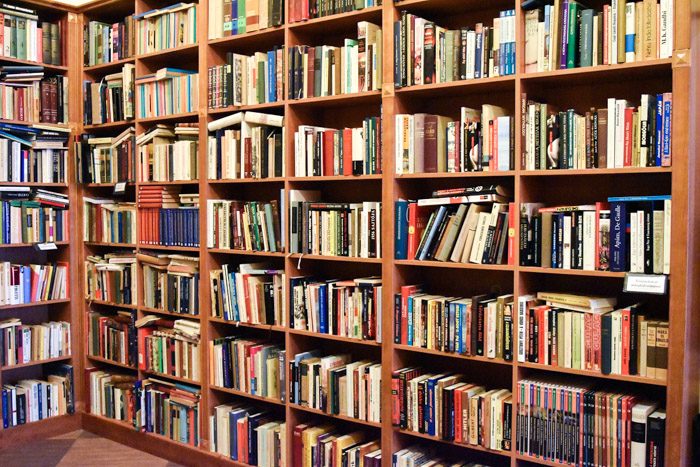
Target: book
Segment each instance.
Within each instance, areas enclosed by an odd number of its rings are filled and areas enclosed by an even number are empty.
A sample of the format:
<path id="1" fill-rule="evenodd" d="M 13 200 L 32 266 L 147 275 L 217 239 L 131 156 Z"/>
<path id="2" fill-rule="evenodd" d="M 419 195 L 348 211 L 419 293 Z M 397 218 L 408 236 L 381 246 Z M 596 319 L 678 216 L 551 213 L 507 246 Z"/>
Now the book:
<path id="1" fill-rule="evenodd" d="M 86 67 L 99 65 L 113 62 L 129 58 L 135 55 L 136 39 L 136 27 L 134 15 L 129 15 L 119 22 L 108 23 L 92 20 L 85 23 L 83 31 L 83 52 L 84 56 L 83 63 Z"/>
<path id="2" fill-rule="evenodd" d="M 211 248 L 256 251 L 283 252 L 280 224 L 280 204 L 277 200 L 263 201 L 246 201 L 209 199 L 207 203 L 207 247 Z"/>
<path id="3" fill-rule="evenodd" d="M 138 188 L 137 206 L 139 218 L 138 231 L 139 243 L 145 245 L 153 245 L 195 247 L 199 246 L 199 209 L 198 194 L 180 194 L 178 187 L 170 186 L 161 186 L 143 185 Z"/>
<path id="4" fill-rule="evenodd" d="M 69 296 L 69 277 L 68 262 L 57 262 L 49 264 L 15 264 L 4 260 L 0 265 L 0 275 L 4 278 L 0 293 L 0 306 L 25 304 L 56 300 L 66 300 Z"/>
<path id="5" fill-rule="evenodd" d="M 77 178 L 79 183 L 88 184 L 92 183 L 99 184 L 122 183 L 120 182 L 132 183 L 136 181 L 136 142 L 135 129 L 131 126 L 115 137 L 100 137 L 87 133 L 76 137 L 74 143 L 77 161 Z"/>
<path id="6" fill-rule="evenodd" d="M 9 189 L 0 192 L 0 244 L 21 244 L 65 242 L 69 239 L 69 223 L 68 199 L 61 193 L 50 192 L 43 194 L 33 191 L 27 192 L 14 190 L 10 187 L 5 187 Z"/>
<path id="7" fill-rule="evenodd" d="M 13 5 L 3 4 L 0 8 L 0 13 L 4 27 L 3 33 L 0 37 L 0 46 L 4 56 L 12 58 L 51 65 L 61 66 L 64 62 L 64 39 L 63 31 L 66 25 L 62 22 L 53 22 L 45 21 L 45 18 L 40 18 L 36 10 L 25 8 L 18 8 Z"/>
<path id="8" fill-rule="evenodd" d="M 209 5 L 208 35 L 210 40 L 248 33 L 275 27 L 282 25 L 285 21 L 285 0 L 258 0 L 249 4 L 245 2 L 224 0 L 213 0 Z"/>
<path id="9" fill-rule="evenodd" d="M 139 181 L 146 182 L 192 181 L 198 180 L 198 169 L 199 127 L 179 122 L 174 127 L 160 124 L 155 126 L 136 139 L 138 160 L 140 169 L 139 174 Z"/>
<path id="10" fill-rule="evenodd" d="M 125 305 L 137 306 L 137 275 L 136 254 L 127 252 L 122 253 L 109 253 L 102 256 L 88 256 L 85 261 L 85 294 L 87 299 Z"/>
<path id="11" fill-rule="evenodd" d="M 104 76 L 101 80 L 96 82 L 88 80 L 83 81 L 83 94 L 84 110 L 83 121 L 85 125 L 100 124 L 132 120 L 135 116 L 135 91 L 134 87 L 135 69 L 135 64 L 124 64 L 121 71 Z"/>
<path id="12" fill-rule="evenodd" d="M 146 54 L 168 49 L 176 48 L 197 43 L 197 7 L 195 3 L 178 3 L 162 8 L 154 9 L 133 16 L 135 24 L 135 30 L 134 34 L 136 54 Z"/>
<path id="13" fill-rule="evenodd" d="M 148 315 L 135 322 L 138 336 L 138 368 L 147 373 L 157 375 L 172 376 L 195 382 L 199 381 L 201 372 L 200 363 L 200 335 L 199 322 L 181 319 L 173 320 Z M 150 321 L 151 316 L 158 319 Z"/>
<path id="14" fill-rule="evenodd" d="M 198 108 L 198 72 L 177 69 L 161 68 L 154 74 L 142 76 L 135 79 L 136 93 L 136 118 L 149 118 L 193 112 Z"/>
<path id="15" fill-rule="evenodd" d="M 136 318 L 136 310 L 118 310 L 104 313 L 93 311 L 88 311 L 87 354 L 136 368 L 138 359 L 138 351 L 137 346 L 138 342 L 137 331 L 135 326 Z"/>
<path id="16" fill-rule="evenodd" d="M 135 203 L 114 201 L 109 199 L 84 197 L 83 226 L 83 238 L 84 242 L 107 243 L 136 244 L 136 222 L 137 212 Z"/>
<path id="17" fill-rule="evenodd" d="M 180 255 L 161 255 L 157 257 L 158 262 L 167 264 L 155 264 L 141 252 L 138 257 L 142 264 L 143 283 L 142 288 L 145 307 L 166 311 L 170 313 L 195 316 L 199 314 L 199 291 L 200 287 L 199 258 Z"/>
<path id="18" fill-rule="evenodd" d="M 33 324 L 24 323 L 18 318 L 10 318 L 0 321 L 0 364 L 5 367 L 9 367 L 62 357 L 67 357 L 71 355 L 71 323 L 63 321 L 55 321 Z"/>
<path id="19" fill-rule="evenodd" d="M 39 72 L 27 73 L 21 69 L 12 69 L 5 66 L 0 74 L 0 92 L 5 103 L 0 110 L 0 118 L 30 123 L 68 124 L 68 96 L 69 82 L 67 76 L 44 76 L 43 66 Z"/>

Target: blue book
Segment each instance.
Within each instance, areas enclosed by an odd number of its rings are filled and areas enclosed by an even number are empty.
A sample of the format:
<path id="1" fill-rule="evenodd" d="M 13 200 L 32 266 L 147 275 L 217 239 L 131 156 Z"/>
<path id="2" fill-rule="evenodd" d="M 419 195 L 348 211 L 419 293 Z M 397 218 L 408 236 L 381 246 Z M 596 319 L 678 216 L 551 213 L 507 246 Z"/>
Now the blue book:
<path id="1" fill-rule="evenodd" d="M 3 428 L 6 428 L 5 429 L 9 427 L 9 420 L 10 414 L 8 408 L 8 392 L 6 389 L 2 389 L 2 404 L 3 424 Z"/>
<path id="2" fill-rule="evenodd" d="M 507 75 L 511 75 L 515 74 L 515 62 L 516 44 L 513 35 L 513 39 L 507 44 L 509 45 L 508 64 Z M 509 21 L 512 25 L 512 32 L 514 35 L 515 27 L 515 21 L 513 17 L 515 17 L 515 10 L 512 9 L 508 11 L 508 15 L 511 19 Z"/>
<path id="3" fill-rule="evenodd" d="M 445 375 L 441 374 L 428 379 L 426 384 L 427 400 L 427 410 L 423 410 L 427 418 L 427 434 L 434 436 L 436 435 L 435 417 L 436 403 L 435 385 L 440 378 Z"/>
<path id="4" fill-rule="evenodd" d="M 407 301 L 407 345 L 413 345 L 413 316 L 414 314 L 413 309 L 414 303 L 414 299 L 413 295 L 409 295 Z"/>
<path id="5" fill-rule="evenodd" d="M 180 417 L 180 442 L 187 444 L 188 440 L 188 423 L 186 423 L 187 417 L 187 409 L 184 407 L 180 407 L 179 413 Z"/>
<path id="6" fill-rule="evenodd" d="M 267 102 L 276 102 L 276 52 L 277 51 L 273 50 L 267 52 L 268 66 L 268 95 Z"/>
<path id="7" fill-rule="evenodd" d="M 248 407 L 233 409 L 229 414 L 229 419 L 230 447 L 231 459 L 238 460 L 238 448 L 237 427 L 237 422 L 242 418 L 248 415 Z"/>
<path id="8" fill-rule="evenodd" d="M 506 63 L 506 46 L 505 42 L 501 38 L 501 44 L 500 42 L 499 49 L 499 63 L 498 65 L 499 69 L 499 73 L 502 77 L 507 74 Z M 505 27 L 505 21 L 506 11 L 500 11 L 499 15 L 501 31 L 501 37 L 503 39 L 503 30 Z"/>
<path id="9" fill-rule="evenodd" d="M 29 266 L 23 265 L 20 270 L 21 272 L 23 288 L 23 303 L 31 303 L 31 269 Z"/>
<path id="10" fill-rule="evenodd" d="M 319 332 L 325 334 L 329 334 L 328 327 L 328 321 L 327 284 L 322 284 L 319 288 Z"/>
<path id="11" fill-rule="evenodd" d="M 655 142 L 655 146 L 656 166 L 661 166 L 662 164 L 663 119 L 663 95 L 659 93 L 656 97 L 656 116 L 655 135 L 656 137 Z"/>
<path id="12" fill-rule="evenodd" d="M 670 166 L 671 160 L 671 118 L 672 102 L 666 99 L 663 103 L 663 132 L 662 153 L 661 157 L 663 166 Z"/>
<path id="13" fill-rule="evenodd" d="M 431 244 L 440 229 L 440 226 L 447 212 L 447 208 L 444 206 L 440 206 L 438 210 L 433 223 L 430 230 L 427 235 L 425 243 L 423 244 L 418 256 L 418 260 L 426 260 L 430 249 Z"/>
<path id="14" fill-rule="evenodd" d="M 395 202 L 395 259 L 399 260 L 403 260 L 407 259 L 407 249 L 408 245 L 407 241 L 408 231 L 408 206 L 409 204 L 407 200 L 400 199 Z"/>
<path id="15" fill-rule="evenodd" d="M 477 32 L 475 35 L 475 43 L 476 41 L 475 50 L 475 57 L 474 78 L 477 79 L 481 78 L 482 74 L 481 66 L 482 64 L 483 42 L 483 29 L 482 32 Z"/>
<path id="16" fill-rule="evenodd" d="M 622 272 L 628 270 L 627 263 L 627 240 L 629 233 L 629 227 L 627 219 L 626 205 L 625 201 L 615 201 L 611 198 L 609 199 L 611 216 L 610 223 L 610 271 Z"/>
<path id="17" fill-rule="evenodd" d="M 227 338 L 222 344 L 223 369 L 223 373 L 224 387 L 229 388 L 233 387 L 232 381 L 232 377 L 230 369 L 231 367 L 230 357 L 230 353 L 231 347 L 230 342 Z"/>
<path id="18" fill-rule="evenodd" d="M 463 319 L 462 312 L 462 304 L 456 303 L 450 305 L 455 307 L 455 353 L 462 353 L 462 335 L 463 337 L 462 328 Z"/>
<path id="19" fill-rule="evenodd" d="M 231 31 L 231 35 L 238 35 L 238 0 L 231 0 L 231 20 L 229 26 Z M 226 30 L 226 23 L 224 26 L 224 30 Z"/>
<path id="20" fill-rule="evenodd" d="M 648 196 L 635 196 L 613 197 L 609 197 L 608 200 L 610 202 L 644 202 L 663 201 L 672 199 L 670 195 L 652 195 Z"/>
<path id="21" fill-rule="evenodd" d="M 258 464 L 257 460 L 257 445 L 258 447 L 257 438 L 257 429 L 262 421 L 265 414 L 263 413 L 258 413 L 249 416 L 248 435 L 248 464 L 254 466 Z"/>

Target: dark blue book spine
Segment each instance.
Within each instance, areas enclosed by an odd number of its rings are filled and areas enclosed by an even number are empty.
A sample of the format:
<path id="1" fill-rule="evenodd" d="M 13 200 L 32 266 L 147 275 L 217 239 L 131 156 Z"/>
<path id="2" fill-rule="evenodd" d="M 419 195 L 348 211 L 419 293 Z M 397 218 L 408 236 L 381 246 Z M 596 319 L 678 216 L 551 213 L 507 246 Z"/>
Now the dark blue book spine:
<path id="1" fill-rule="evenodd" d="M 395 202 L 395 236 L 396 234 L 395 243 L 395 259 L 400 260 L 407 259 L 408 214 L 408 201 L 404 200 L 399 200 Z"/>
<path id="2" fill-rule="evenodd" d="M 656 124 L 655 128 L 656 132 L 655 147 L 655 154 L 656 166 L 660 167 L 662 164 L 662 156 L 663 134 L 663 95 L 659 93 L 656 97 Z"/>
<path id="3" fill-rule="evenodd" d="M 481 71 L 482 73 L 481 67 L 482 63 L 483 43 L 483 31 L 481 32 L 477 32 L 475 36 L 476 43 L 475 48 L 475 57 L 474 78 L 477 79 L 481 78 Z M 436 40 L 436 45 L 437 43 L 437 37 Z"/>
<path id="4" fill-rule="evenodd" d="M 422 261 L 426 259 L 431 248 L 430 247 L 437 233 L 440 229 L 440 226 L 445 215 L 447 210 L 444 206 L 440 206 L 435 218 L 434 222 L 424 244 L 422 249 L 419 253 L 418 259 Z"/>
<path id="5" fill-rule="evenodd" d="M 2 404 L 3 424 L 3 428 L 9 428 L 9 423 L 10 417 L 11 415 L 8 410 L 8 390 L 4 389 L 2 391 Z"/>
<path id="6" fill-rule="evenodd" d="M 267 52 L 268 64 L 268 91 L 267 102 L 275 102 L 276 100 L 276 54 L 274 50 Z"/>
<path id="7" fill-rule="evenodd" d="M 319 286 L 319 303 L 317 307 L 319 311 L 319 332 L 324 334 L 328 334 L 328 317 L 327 294 L 327 285 L 326 284 Z"/>
<path id="8" fill-rule="evenodd" d="M 610 202 L 611 219 L 610 232 L 610 266 L 611 271 L 622 272 L 627 270 L 627 232 L 628 228 L 626 206 L 625 202 L 616 202 Z"/>
<path id="9" fill-rule="evenodd" d="M 229 388 L 233 388 L 230 353 L 231 342 L 225 340 L 222 344 L 221 351 L 223 355 L 223 365 L 224 387 Z"/>

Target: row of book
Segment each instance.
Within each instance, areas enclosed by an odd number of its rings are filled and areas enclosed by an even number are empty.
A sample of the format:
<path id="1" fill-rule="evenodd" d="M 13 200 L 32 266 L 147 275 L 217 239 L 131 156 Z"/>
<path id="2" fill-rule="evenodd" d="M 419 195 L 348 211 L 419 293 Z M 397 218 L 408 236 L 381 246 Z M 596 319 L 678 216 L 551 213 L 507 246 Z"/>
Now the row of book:
<path id="1" fill-rule="evenodd" d="M 290 253 L 369 258 L 381 258 L 381 202 L 341 203 L 320 201 L 320 192 L 312 190 L 291 190 L 289 194 L 290 206 Z"/>
<path id="2" fill-rule="evenodd" d="M 293 404 L 320 410 L 331 415 L 340 415 L 370 422 L 380 422 L 381 416 L 381 363 L 368 360 L 353 361 L 350 354 L 325 355 L 319 350 L 313 350 L 296 354 L 290 363 L 289 401 Z"/>
<path id="3" fill-rule="evenodd" d="M 50 264 L 32 264 L 28 265 L 14 264 L 4 260 L 0 265 L 0 306 L 27 304 L 55 300 L 66 300 L 69 295 L 69 265 L 65 262 L 58 262 Z"/>
<path id="4" fill-rule="evenodd" d="M 106 253 L 104 256 L 94 255 L 87 256 L 84 264 L 85 284 L 85 297 L 89 300 L 94 300 L 123 305 L 137 306 L 137 262 L 135 254 L 127 252 Z"/>
<path id="5" fill-rule="evenodd" d="M 210 135 L 208 139 L 208 179 L 213 180 L 230 179 L 283 177 L 285 173 L 284 139 L 283 116 L 248 111 L 235 113 L 209 123 L 208 128 Z"/>
<path id="6" fill-rule="evenodd" d="M 214 407 L 213 414 L 209 416 L 210 450 L 225 457 L 246 465 L 265 467 L 287 466 L 286 424 L 284 421 L 276 419 L 276 415 L 259 408 L 245 404 L 222 404 Z"/>
<path id="7" fill-rule="evenodd" d="M 215 109 L 237 106 L 261 104 L 280 101 L 284 99 L 284 58 L 285 54 L 283 46 L 276 47 L 266 52 L 257 52 L 250 56 L 227 51 L 225 64 L 209 67 L 208 72 L 208 108 Z"/>
<path id="8" fill-rule="evenodd" d="M 89 21 L 84 25 L 83 38 L 83 48 L 84 58 L 83 62 L 85 66 L 94 66 L 126 59 L 135 55 L 135 20 L 133 15 L 129 15 L 122 20 L 111 24 L 97 21 Z"/>
<path id="9" fill-rule="evenodd" d="M 177 3 L 166 7 L 150 10 L 134 16 L 135 24 L 135 49 L 137 54 L 146 54 L 163 50 L 194 44 L 198 41 L 197 30 L 197 8 L 195 3 Z"/>
<path id="10" fill-rule="evenodd" d="M 84 80 L 83 85 L 84 115 L 83 121 L 86 125 L 119 122 L 133 119 L 135 115 L 135 92 L 134 88 L 135 64 L 124 64 L 121 71 L 107 75 L 98 81 Z"/>
<path id="11" fill-rule="evenodd" d="M 665 380 L 667 375 L 668 361 L 669 322 L 649 317 L 645 308 L 640 304 L 615 309 L 616 299 L 607 297 L 590 297 L 547 292 L 539 292 L 537 296 L 527 295 L 518 298 L 518 335 L 521 343 L 518 350 L 518 361 L 537 363 L 549 366 L 599 372 L 603 374 L 634 375 Z"/>
<path id="12" fill-rule="evenodd" d="M 155 73 L 135 78 L 137 108 L 136 117 L 141 119 L 193 112 L 198 109 L 198 72 L 171 68 L 162 68 Z"/>
<path id="13" fill-rule="evenodd" d="M 380 27 L 365 21 L 357 23 L 358 39 L 345 38 L 343 46 L 338 47 L 326 45 L 314 46 L 299 45 L 288 49 L 289 78 L 287 84 L 288 99 L 296 99 L 347 94 L 380 90 L 382 86 L 382 31 Z"/>
<path id="14" fill-rule="evenodd" d="M 283 401 L 283 397 L 286 386 L 286 363 L 285 350 L 274 343 L 253 339 L 248 339 L 235 336 L 228 336 L 209 341 L 209 354 L 211 383 L 218 387 L 227 388 L 265 398 Z"/>
<path id="15" fill-rule="evenodd" d="M 177 188 L 170 186 L 139 186 L 137 206 L 139 210 L 139 243 L 146 245 L 155 245 L 189 247 L 199 247 L 199 194 L 179 193 Z"/>
<path id="16" fill-rule="evenodd" d="M 274 266 L 263 263 L 243 263 L 237 265 L 223 264 L 222 269 L 210 271 L 211 311 L 212 317 L 228 321 L 255 324 L 262 324 L 282 326 L 286 325 L 286 311 L 284 295 L 286 288 L 286 277 L 283 269 L 278 269 Z"/>
<path id="17" fill-rule="evenodd" d="M 157 434 L 177 442 L 192 446 L 199 446 L 201 440 L 200 417 L 200 393 L 199 389 L 180 383 L 173 383 L 152 377 L 140 380 L 128 375 L 108 373 L 93 367 L 86 369 L 90 386 L 90 412 L 96 415 L 126 422 L 134 426 L 137 431 Z"/>
<path id="18" fill-rule="evenodd" d="M 0 187 L 0 244 L 18 244 L 60 242 L 68 241 L 69 235 L 69 214 L 67 210 L 68 200 L 63 194 L 46 190 L 32 191 L 23 187 Z M 60 200 L 66 202 L 54 202 L 53 199 Z"/>
<path id="19" fill-rule="evenodd" d="M 285 17 L 285 0 L 261 0 L 250 3 L 243 0 L 212 0 L 209 4 L 209 19 L 208 28 L 209 39 L 216 39 L 253 32 L 282 25 Z"/>
<path id="20" fill-rule="evenodd" d="M 3 33 L 0 37 L 0 50 L 2 56 L 52 65 L 61 66 L 63 59 L 62 26 L 61 22 L 54 22 L 40 21 L 36 10 L 20 6 L 3 3 L 0 9 L 0 24 L 4 25 Z"/>
<path id="21" fill-rule="evenodd" d="M 504 264 L 512 262 L 512 249 L 510 231 L 514 226 L 514 205 L 505 203 L 509 195 L 508 190 L 499 185 L 480 186 L 437 190 L 432 193 L 432 197 L 416 200 L 399 200 L 395 202 L 396 208 L 395 226 L 396 230 L 395 259 L 428 260 L 483 264 Z"/>
<path id="22" fill-rule="evenodd" d="M 496 451 L 510 451 L 512 442 L 513 398 L 510 389 L 488 389 L 482 385 L 470 383 L 464 375 L 451 373 L 431 373 L 421 368 L 407 367 L 392 372 L 392 424 L 406 430 L 425 434 L 456 443 L 477 446 Z"/>
<path id="23" fill-rule="evenodd" d="M 0 321 L 0 366 L 7 366 L 20 365 L 38 361 L 62 357 L 71 356 L 71 324 L 64 321 L 54 321 L 38 324 L 23 324 L 20 318 L 11 318 Z"/>
<path id="24" fill-rule="evenodd" d="M 672 93 L 655 94 L 641 94 L 640 105 L 624 99 L 608 98 L 607 108 L 592 108 L 581 115 L 574 109 L 559 111 L 550 104 L 534 102 L 523 96 L 524 147 L 521 164 L 525 170 L 645 167 L 667 167 L 671 165 L 672 151 L 671 125 L 672 121 Z"/>
<path id="25" fill-rule="evenodd" d="M 148 373 L 153 373 L 171 376 L 192 381 L 199 381 L 201 373 L 200 362 L 200 326 L 199 322 L 182 319 L 171 320 L 152 315 L 147 315 L 135 322 L 138 334 L 139 369 Z"/>
<path id="26" fill-rule="evenodd" d="M 84 242 L 105 243 L 136 244 L 136 205 L 132 202 L 121 202 L 109 199 L 99 198 L 83 197 L 84 206 L 83 219 L 83 238 Z"/>
<path id="27" fill-rule="evenodd" d="M 268 202 L 255 201 L 207 200 L 207 247 L 212 248 L 256 251 L 279 252 L 283 251 L 283 241 L 280 220 L 279 204 L 277 200 L 272 200 Z"/>
<path id="28" fill-rule="evenodd" d="M 44 77 L 43 67 L 4 66 L 0 75 L 0 100 L 3 104 L 0 108 L 0 118 L 32 123 L 68 124 L 69 81 L 67 77 L 63 76 Z"/>
<path id="29" fill-rule="evenodd" d="M 88 184 L 92 183 L 101 184 L 132 182 L 136 180 L 136 165 L 135 158 L 136 144 L 135 129 L 131 126 L 118 135 L 113 137 L 96 136 L 89 134 L 83 134 L 76 137 L 74 145 L 77 161 L 77 175 L 78 183 Z"/>
<path id="30" fill-rule="evenodd" d="M 649 274 L 670 274 L 671 221 L 671 196 L 651 196 L 611 197 L 605 202 L 588 205 L 546 207 L 538 203 L 526 203 L 521 206 L 520 237 L 520 261 L 522 266 L 533 266 L 564 269 L 603 270 Z"/>
<path id="31" fill-rule="evenodd" d="M 363 431 L 355 431 L 349 433 L 330 424 L 318 425 L 311 422 L 297 425 L 293 428 L 292 451 L 293 456 L 291 465 L 302 467 L 316 467 L 316 458 L 323 465 L 334 467 L 341 467 L 347 465 L 363 465 L 367 467 L 378 467 L 382 465 L 381 456 L 380 441 L 373 438 Z"/>
<path id="32" fill-rule="evenodd" d="M 88 311 L 88 325 L 87 348 L 88 355 L 98 357 L 118 363 L 136 368 L 138 355 L 137 350 L 136 310 L 118 310 L 113 313 L 108 314 L 92 311 Z"/>
<path id="33" fill-rule="evenodd" d="M 349 2 L 336 2 L 329 0 L 316 0 L 309 2 L 305 2 L 301 0 L 289 0 L 289 23 L 294 23 L 327 16 L 351 12 L 382 5 L 382 0 L 356 0 Z"/>
<path id="34" fill-rule="evenodd" d="M 516 449 L 519 455 L 528 455 L 546 461 L 578 466 L 589 465 L 634 465 L 641 466 L 664 465 L 663 455 L 665 438 L 666 412 L 657 404 L 635 395 L 610 392 L 566 381 L 534 380 L 519 380 L 516 419 Z"/>
<path id="35" fill-rule="evenodd" d="M 599 8 L 593 8 L 574 0 L 555 0 L 552 4 L 527 11 L 525 17 L 525 73 L 549 71 L 559 69 L 627 63 L 667 58 L 671 58 L 673 47 L 673 5 L 671 0 L 648 0 L 633 2 L 622 0 L 611 0 L 610 4 L 604 4 Z"/>
<path id="36" fill-rule="evenodd" d="M 142 135 L 138 136 L 136 140 L 140 172 L 139 180 L 145 182 L 194 181 L 198 179 L 198 149 L 199 129 L 197 124 L 179 123 L 174 127 L 158 124 L 150 129 Z"/>
<path id="37" fill-rule="evenodd" d="M 46 368 L 45 379 L 23 379 L 13 384 L 7 383 L 3 384 L 1 393 L 3 428 L 8 428 L 42 420 L 52 417 L 74 413 L 75 405 L 73 367 L 66 364 L 58 364 Z"/>
<path id="38" fill-rule="evenodd" d="M 392 465 L 396 466 L 403 465 L 409 465 L 409 462 L 416 467 L 446 466 L 455 467 L 488 467 L 487 464 L 465 461 L 461 460 L 457 461 L 451 457 L 445 458 L 439 453 L 437 449 L 427 449 L 423 446 L 413 445 L 395 452 L 392 456 Z"/>
<path id="39" fill-rule="evenodd" d="M 368 277 L 349 280 L 340 280 L 318 281 L 311 277 L 291 277 L 290 282 L 290 328 L 357 339 L 381 341 L 382 289 L 382 281 L 380 277 Z"/>
<path id="40" fill-rule="evenodd" d="M 454 120 L 445 116 L 429 114 L 395 114 L 395 129 L 396 135 L 395 148 L 396 174 L 429 173 L 447 173 L 481 171 L 505 171 L 514 169 L 515 135 L 514 121 L 507 109 L 486 103 L 478 110 L 465 107 L 460 107 L 460 119 Z"/>
<path id="41" fill-rule="evenodd" d="M 181 255 L 154 255 L 139 253 L 137 258 L 142 266 L 143 278 L 144 305 L 149 308 L 161 310 L 171 313 L 187 315 L 199 315 L 199 289 L 200 285 L 199 266 L 199 258 Z"/>
<path id="42" fill-rule="evenodd" d="M 351 175 L 355 176 L 381 174 L 381 152 L 382 148 L 381 139 L 381 117 L 368 117 L 363 119 L 362 127 L 352 128 L 335 129 L 316 126 L 300 125 L 294 135 L 295 151 L 295 173 L 296 177 Z"/>
<path id="43" fill-rule="evenodd" d="M 462 27 L 458 29 L 447 29 L 438 25 L 434 22 L 404 11 L 400 15 L 400 19 L 394 22 L 393 36 L 394 44 L 394 82 L 396 87 L 434 84 L 461 80 L 513 75 L 516 69 L 515 52 L 516 32 L 515 10 L 499 11 L 499 17 L 493 18 L 492 27 L 479 22 L 472 27 Z"/>
<path id="44" fill-rule="evenodd" d="M 421 286 L 413 285 L 401 286 L 400 293 L 395 294 L 394 315 L 394 343 L 463 355 L 501 359 L 507 361 L 513 361 L 514 330 L 513 295 L 480 294 L 469 298 L 449 297 L 424 293 Z"/>

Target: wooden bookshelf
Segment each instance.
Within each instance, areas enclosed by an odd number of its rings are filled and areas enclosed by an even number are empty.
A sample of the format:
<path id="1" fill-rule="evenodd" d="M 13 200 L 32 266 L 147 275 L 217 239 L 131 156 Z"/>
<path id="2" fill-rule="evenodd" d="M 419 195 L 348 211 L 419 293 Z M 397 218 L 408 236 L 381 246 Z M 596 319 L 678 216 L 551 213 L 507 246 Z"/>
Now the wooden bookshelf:
<path id="1" fill-rule="evenodd" d="M 519 379 L 538 374 L 588 378 L 611 388 L 623 387 L 662 394 L 668 411 L 666 457 L 667 465 L 689 464 L 691 444 L 690 417 L 698 411 L 698 371 L 691 359 L 700 352 L 700 332 L 691 314 L 700 304 L 700 292 L 696 286 L 700 253 L 692 226 L 698 224 L 693 211 L 698 202 L 697 166 L 691 151 L 700 129 L 698 119 L 689 119 L 698 109 L 690 94 L 692 78 L 690 64 L 691 25 L 700 25 L 700 13 L 691 14 L 690 0 L 675 0 L 675 50 L 674 59 L 524 74 L 524 15 L 517 2 L 499 0 L 492 5 L 476 0 L 405 0 L 355 12 L 330 16 L 215 40 L 207 40 L 208 0 L 198 1 L 198 44 L 147 54 L 104 65 L 83 68 L 80 48 L 64 72 L 73 76 L 72 89 L 81 89 L 81 79 L 92 79 L 114 71 L 124 63 L 136 63 L 136 77 L 148 74 L 163 66 L 185 66 L 200 71 L 200 108 L 185 114 L 140 119 L 124 124 L 82 126 L 82 99 L 77 93 L 70 99 L 74 132 L 92 131 L 116 135 L 124 125 L 134 124 L 138 136 L 157 123 L 199 122 L 199 180 L 185 183 L 200 192 L 200 247 L 180 249 L 147 245 L 91 244 L 64 247 L 73 264 L 72 301 L 50 305 L 72 314 L 85 336 L 88 308 L 136 309 L 139 317 L 151 313 L 201 322 L 201 447 L 193 448 L 150 433 L 137 433 L 128 424 L 85 413 L 80 422 L 85 429 L 181 463 L 237 465 L 210 452 L 208 418 L 216 404 L 243 399 L 285 412 L 289 460 L 293 426 L 307 420 L 334 421 L 340 425 L 367 429 L 381 437 L 385 467 L 389 465 L 392 452 L 418 442 L 494 465 L 556 465 L 512 451 L 492 451 L 477 446 L 461 445 L 397 428 L 391 425 L 390 388 L 391 371 L 409 363 L 429 367 L 433 364 L 468 374 L 483 383 L 507 381 L 515 394 Z M 211 317 L 208 277 L 221 263 L 241 263 L 265 260 L 284 268 L 287 277 L 309 273 L 329 279 L 347 268 L 347 278 L 381 274 L 384 288 L 383 303 L 391 304 L 400 286 L 425 278 L 439 294 L 441 285 L 459 278 L 467 294 L 491 282 L 504 283 L 515 296 L 538 291 L 539 284 L 563 284 L 568 292 L 594 293 L 598 290 L 621 292 L 623 273 L 520 267 L 516 250 L 515 265 L 480 265 L 394 260 L 394 200 L 428 193 L 426 186 L 435 183 L 448 187 L 495 181 L 514 188 L 515 204 L 533 201 L 550 186 L 567 186 L 566 195 L 572 201 L 595 201 L 607 195 L 626 194 L 636 176 L 654 186 L 670 187 L 673 198 L 672 265 L 669 294 L 665 301 L 670 323 L 669 371 L 667 381 L 612 375 L 446 353 L 394 344 L 391 306 L 383 310 L 382 344 L 294 330 L 285 327 L 237 323 Z M 515 128 L 520 128 L 520 96 L 522 92 L 558 92 L 557 101 L 577 106 L 598 104 L 602 98 L 647 92 L 647 86 L 672 88 L 675 93 L 673 131 L 673 168 L 528 171 L 519 168 L 505 172 L 394 175 L 394 114 L 438 110 L 430 102 L 447 103 L 452 111 L 469 102 L 489 104 L 492 93 L 504 99 L 515 116 Z M 220 193 L 266 194 L 277 187 L 285 189 L 327 188 L 326 195 L 333 200 L 345 200 L 362 191 L 359 196 L 383 202 L 382 259 L 332 257 L 206 248 L 205 200 L 221 197 Z M 261 331 L 283 342 L 288 356 L 310 348 L 351 349 L 353 356 L 369 357 L 382 362 L 382 423 L 376 423 L 336 417 L 290 403 L 282 403 L 210 384 L 208 342 L 215 336 Z M 230 51 L 249 53 L 273 45 L 324 44 L 324 34 L 338 35 L 352 30 L 361 19 L 376 22 L 384 29 L 383 91 L 292 100 L 211 110 L 207 108 L 207 67 L 220 63 L 221 54 Z M 516 75 L 394 89 L 393 76 L 393 23 L 404 9 L 438 21 L 454 14 L 469 25 L 497 9 L 516 9 L 517 59 Z M 200 256 L 200 315 L 192 317 L 145 308 L 141 292 L 136 307 L 85 300 L 82 294 L 82 264 L 85 255 L 97 248 L 180 252 Z M 286 176 L 256 180 L 206 180 L 207 122 L 243 110 L 284 113 Z M 383 112 L 383 174 L 359 177 L 293 177 L 293 134 L 299 124 L 346 125 L 379 113 Z M 82 25 L 92 18 L 114 19 L 172 3 L 161 0 L 112 0 L 93 2 L 78 13 L 72 38 L 82 47 Z M 77 381 L 83 381 L 84 368 L 93 366 L 136 372 L 140 378 L 148 374 L 85 354 L 84 343 L 76 339 L 73 359 Z M 82 222 L 81 195 L 107 196 L 110 187 L 68 184 L 76 226 Z M 87 412 L 88 395 L 85 389 L 79 391 L 80 410 Z M 132 201 L 142 183 L 137 182 L 125 199 Z M 520 138 L 516 138 L 515 155 L 521 152 Z M 692 49 L 693 60 L 700 60 L 700 54 Z"/>

